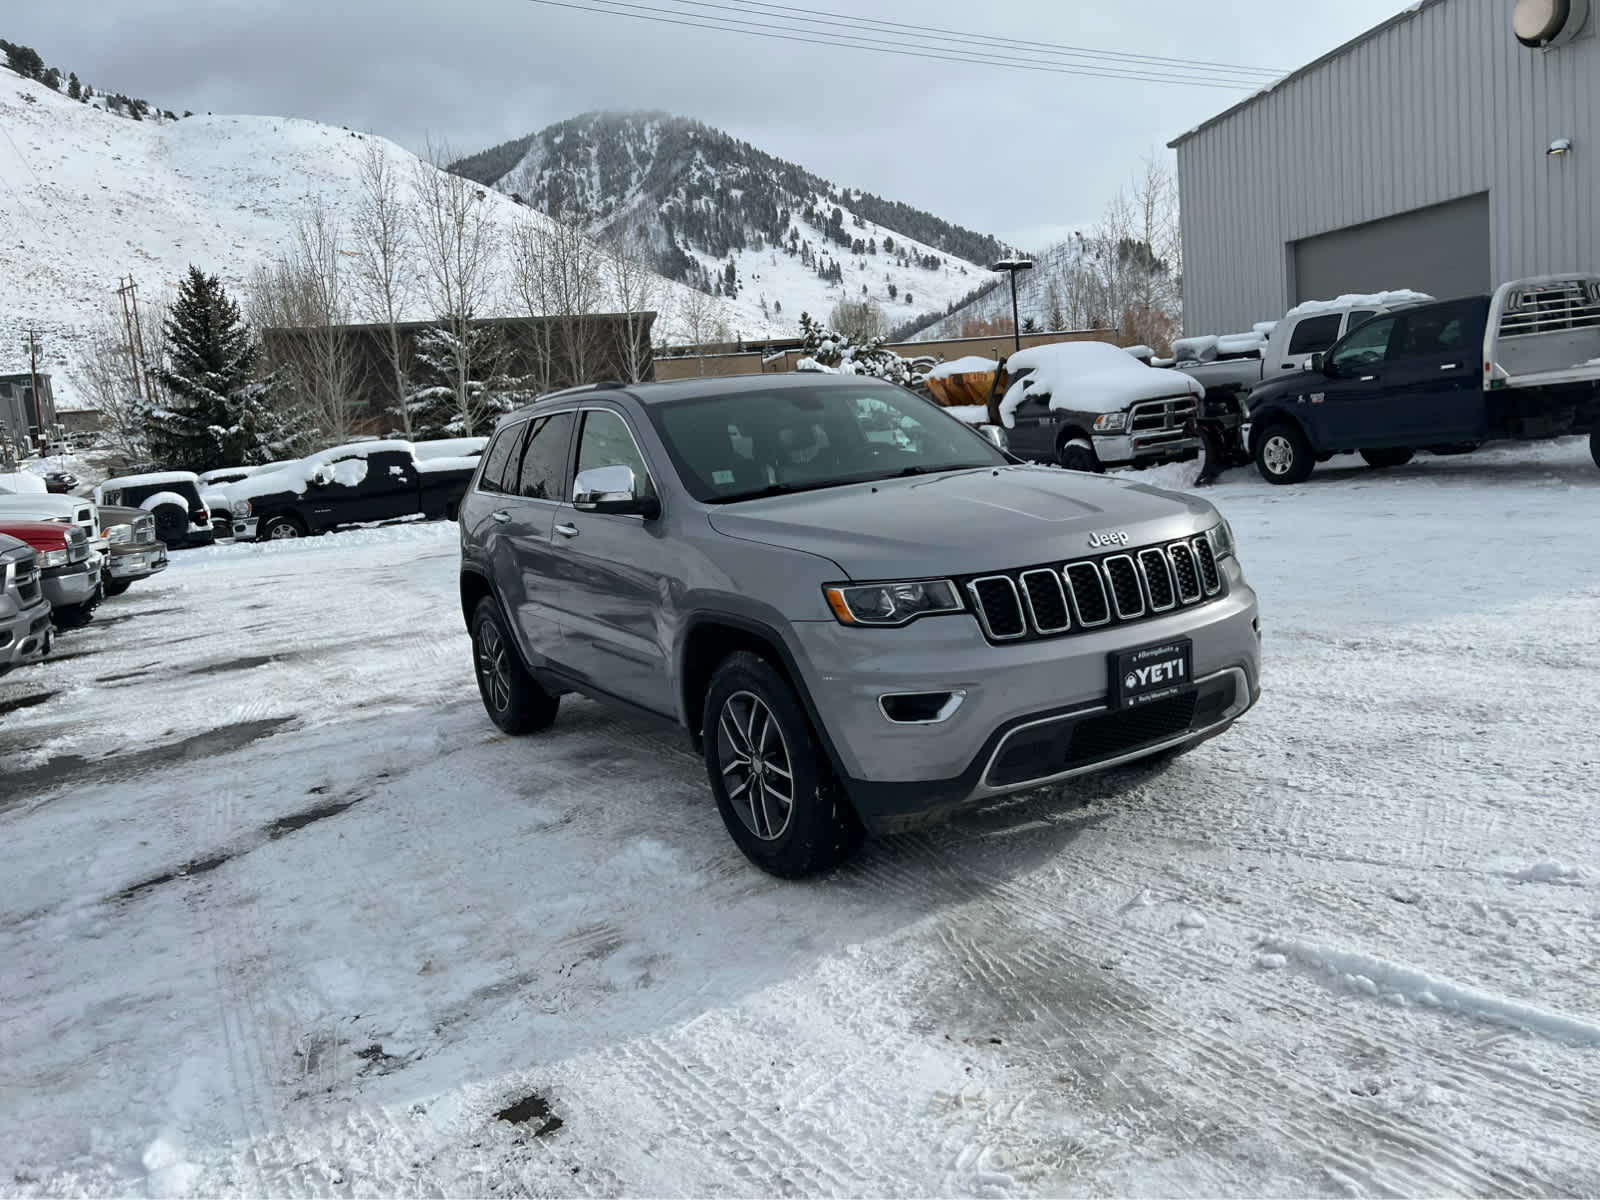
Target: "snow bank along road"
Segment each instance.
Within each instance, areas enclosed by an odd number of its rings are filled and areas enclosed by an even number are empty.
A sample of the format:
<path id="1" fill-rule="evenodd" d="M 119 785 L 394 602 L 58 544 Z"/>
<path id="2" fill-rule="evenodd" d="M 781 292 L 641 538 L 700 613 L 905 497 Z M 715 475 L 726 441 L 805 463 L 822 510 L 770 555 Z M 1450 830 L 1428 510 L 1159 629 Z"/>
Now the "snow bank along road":
<path id="1" fill-rule="evenodd" d="M 1236 730 L 1158 773 L 1135 768 L 969 815 L 946 829 L 875 843 L 849 868 L 807 885 L 781 884 L 748 867 L 721 829 L 698 764 L 674 734 L 571 700 L 548 736 L 509 741 L 481 715 L 456 602 L 454 525 L 400 526 L 298 542 L 183 552 L 163 578 L 111 603 L 46 664 L 0 683 L 0 1191 L 24 1194 L 497 1194 L 1600 1193 L 1600 654 L 1599 479 L 1579 441 L 1373 471 L 1331 464 L 1300 489 L 1273 489 L 1240 470 L 1215 489 L 1262 599 L 1269 665 L 1263 702 Z"/>

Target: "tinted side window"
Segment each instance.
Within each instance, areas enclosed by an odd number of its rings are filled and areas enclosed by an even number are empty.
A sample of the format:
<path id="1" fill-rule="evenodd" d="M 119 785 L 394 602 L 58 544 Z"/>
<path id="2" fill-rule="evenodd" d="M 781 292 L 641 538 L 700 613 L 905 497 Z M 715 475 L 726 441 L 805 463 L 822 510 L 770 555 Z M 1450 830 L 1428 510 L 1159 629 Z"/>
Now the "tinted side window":
<path id="1" fill-rule="evenodd" d="M 1464 314 L 1457 310 L 1444 309 L 1408 313 L 1400 318 L 1399 329 L 1389 348 L 1389 358 L 1400 358 L 1454 355 L 1465 346 Z"/>
<path id="2" fill-rule="evenodd" d="M 1373 319 L 1343 340 L 1333 354 L 1332 361 L 1336 368 L 1349 369 L 1368 366 L 1381 361 L 1386 357 L 1397 321 L 1394 317 Z"/>
<path id="3" fill-rule="evenodd" d="M 1368 319 L 1376 315 L 1376 310 L 1367 310 L 1359 309 L 1348 312 L 1345 323 L 1346 332 L 1352 330 Z"/>
<path id="4" fill-rule="evenodd" d="M 522 456 L 517 492 L 523 497 L 557 501 L 566 495 L 571 436 L 576 414 L 567 412 L 530 422 L 528 437 Z"/>
<path id="5" fill-rule="evenodd" d="M 1292 335 L 1288 351 L 1290 355 L 1314 353 L 1324 351 L 1337 339 L 1342 315 L 1335 313 L 1303 319 L 1296 327 Z"/>
<path id="6" fill-rule="evenodd" d="M 600 467 L 620 465 L 629 467 L 634 473 L 636 489 L 640 496 L 655 495 L 649 473 L 628 426 L 619 414 L 602 410 L 592 410 L 585 413 L 578 454 L 578 472 Z"/>
<path id="7" fill-rule="evenodd" d="M 503 493 L 515 490 L 507 485 L 508 465 L 512 467 L 509 481 L 514 485 L 516 478 L 514 460 L 516 451 L 526 427 L 526 423 L 519 422 L 498 431 L 484 455 L 484 464 L 478 485 L 480 490 Z"/>

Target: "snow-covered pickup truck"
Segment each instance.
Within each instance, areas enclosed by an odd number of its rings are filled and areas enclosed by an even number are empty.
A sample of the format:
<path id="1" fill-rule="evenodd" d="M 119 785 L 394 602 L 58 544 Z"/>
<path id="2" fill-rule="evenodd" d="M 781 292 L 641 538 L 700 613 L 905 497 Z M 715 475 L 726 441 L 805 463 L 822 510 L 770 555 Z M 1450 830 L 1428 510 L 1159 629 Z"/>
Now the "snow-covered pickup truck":
<path id="1" fill-rule="evenodd" d="M 1491 440 L 1533 440 L 1588 433 L 1595 462 L 1600 466 L 1600 275 L 1575 274 L 1508 281 L 1487 295 L 1414 306 L 1371 318 L 1342 337 L 1326 354 L 1314 355 L 1311 369 L 1268 383 L 1251 393 L 1245 437 L 1261 474 L 1271 483 L 1298 483 L 1308 477 L 1319 459 L 1335 453 L 1358 452 L 1374 467 L 1400 465 L 1418 450 L 1461 454 Z"/>
<path id="2" fill-rule="evenodd" d="M 216 529 L 197 474 L 186 471 L 165 471 L 109 478 L 94 489 L 94 499 L 101 504 L 148 509 L 154 516 L 156 537 L 169 549 L 191 546 L 210 545 L 222 530 Z"/>
<path id="3" fill-rule="evenodd" d="M 1014 354 L 1004 363 L 1010 383 L 997 411 L 1007 434 L 1007 448 L 1017 457 L 1085 471 L 1098 471 L 1111 466 L 1143 465 L 1196 456 L 1201 444 L 1191 422 L 1206 388 L 1183 372 L 1150 367 L 1114 344 L 1087 341 L 1037 346 Z"/>
<path id="4" fill-rule="evenodd" d="M 471 456 L 419 458 L 410 442 L 380 439 L 338 446 L 269 470 L 263 470 L 224 488 L 231 504 L 233 536 L 239 540 L 295 538 L 354 524 L 385 521 L 411 516 L 453 518 L 480 459 Z"/>
<path id="5" fill-rule="evenodd" d="M 1422 292 L 1398 290 L 1371 294 L 1348 294 L 1329 301 L 1308 301 L 1296 306 L 1275 322 L 1263 322 L 1247 334 L 1180 338 L 1173 343 L 1174 367 L 1200 382 L 1210 392 L 1232 387 L 1244 394 L 1266 381 L 1307 369 L 1311 354 L 1327 351 L 1342 335 L 1372 317 L 1408 305 L 1429 302 L 1434 298 Z"/>

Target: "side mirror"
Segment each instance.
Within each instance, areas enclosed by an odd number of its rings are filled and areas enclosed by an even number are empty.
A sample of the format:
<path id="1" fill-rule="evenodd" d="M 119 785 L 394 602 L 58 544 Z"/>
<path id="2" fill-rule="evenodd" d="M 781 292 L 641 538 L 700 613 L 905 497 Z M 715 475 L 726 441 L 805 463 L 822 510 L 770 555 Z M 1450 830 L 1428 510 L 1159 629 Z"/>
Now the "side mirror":
<path id="1" fill-rule="evenodd" d="M 334 481 L 334 475 L 332 469 L 328 466 L 324 464 L 318 466 L 313 476 L 313 480 L 316 484 L 324 486 L 331 485 Z"/>
<path id="2" fill-rule="evenodd" d="M 573 492 L 573 507 L 581 511 L 641 516 L 648 519 L 659 515 L 659 504 L 654 498 L 640 496 L 633 469 L 624 465 L 611 465 L 580 471 L 575 481 Z"/>
<path id="3" fill-rule="evenodd" d="M 1308 361 L 1308 367 L 1311 371 L 1318 372 L 1328 375 L 1332 374 L 1330 361 L 1325 352 L 1316 352 L 1311 355 Z"/>

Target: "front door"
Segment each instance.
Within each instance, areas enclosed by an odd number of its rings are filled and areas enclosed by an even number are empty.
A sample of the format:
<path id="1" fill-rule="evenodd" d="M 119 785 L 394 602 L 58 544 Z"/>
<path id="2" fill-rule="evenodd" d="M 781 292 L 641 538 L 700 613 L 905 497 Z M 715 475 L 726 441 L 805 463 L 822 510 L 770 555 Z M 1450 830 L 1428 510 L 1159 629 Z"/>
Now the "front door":
<path id="1" fill-rule="evenodd" d="M 1307 393 L 1302 411 L 1318 451 L 1350 450 L 1402 445 L 1387 415 L 1383 394 L 1385 361 L 1397 318 L 1387 315 L 1367 322 L 1337 343 L 1328 353 L 1326 374 L 1322 379 L 1311 373 L 1303 381 Z"/>
<path id="2" fill-rule="evenodd" d="M 1045 398 L 1028 397 L 1021 402 L 1013 413 L 1014 426 L 1008 431 L 1008 445 L 1011 452 L 1019 457 L 1032 461 L 1053 462 L 1056 456 L 1056 422 Z"/>
<path id="3" fill-rule="evenodd" d="M 579 511 L 566 503 L 558 510 L 553 535 L 564 558 L 563 660 L 580 678 L 615 696 L 663 715 L 673 715 L 677 708 L 670 688 L 666 636 L 660 618 L 675 571 L 675 550 L 662 539 L 662 522 L 634 516 Z M 625 466 L 633 471 L 639 496 L 656 495 L 652 474 L 624 417 L 612 409 L 585 410 L 579 432 L 576 473 L 607 466 Z"/>

